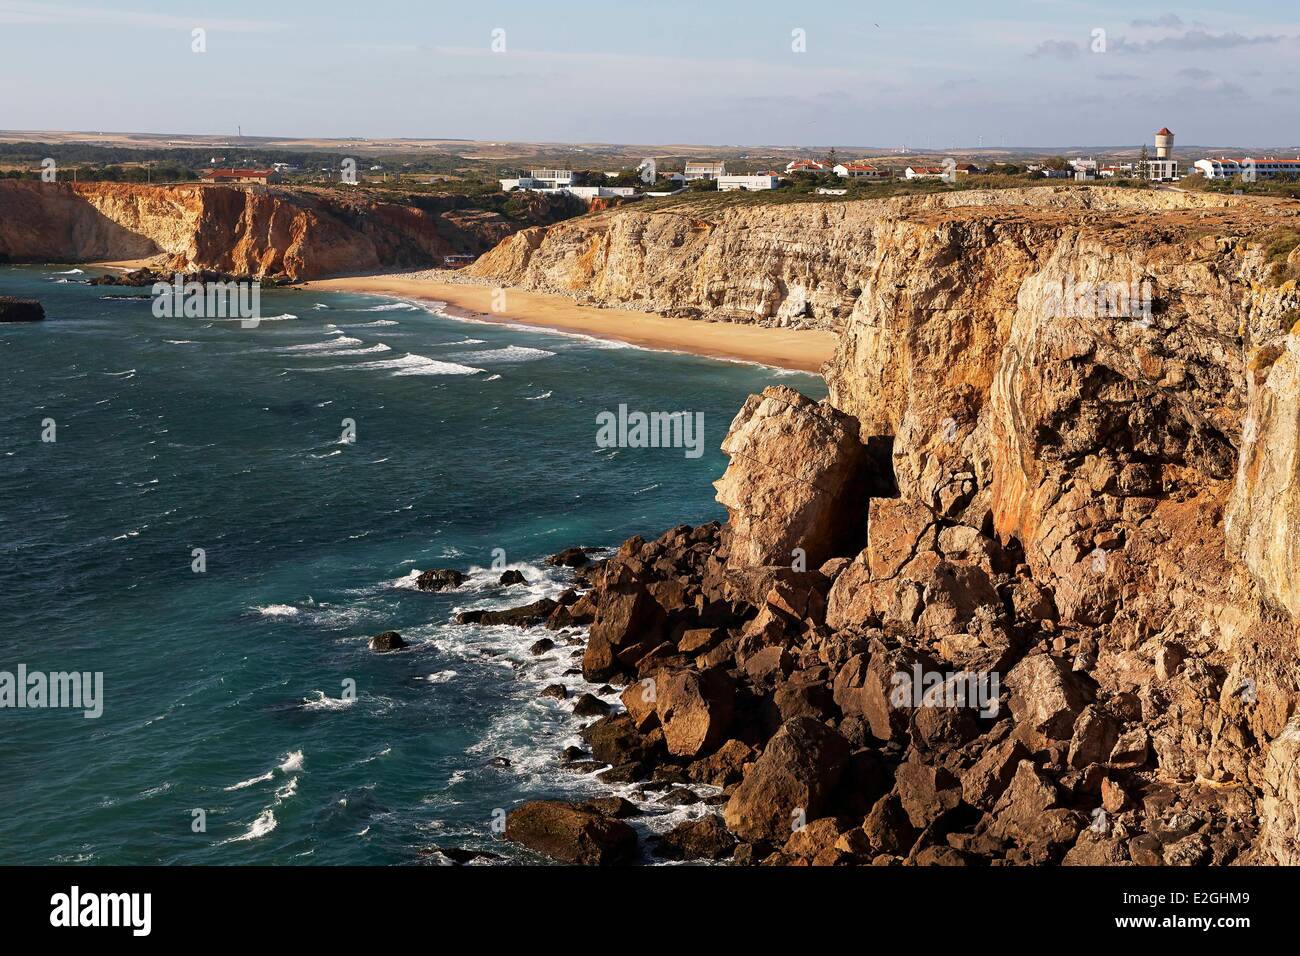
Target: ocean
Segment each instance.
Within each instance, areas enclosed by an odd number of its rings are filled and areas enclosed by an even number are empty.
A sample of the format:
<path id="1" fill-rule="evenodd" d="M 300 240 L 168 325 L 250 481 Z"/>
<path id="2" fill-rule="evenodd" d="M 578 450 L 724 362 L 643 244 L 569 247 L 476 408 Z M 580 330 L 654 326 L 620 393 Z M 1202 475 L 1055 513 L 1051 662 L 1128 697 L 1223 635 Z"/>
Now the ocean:
<path id="1" fill-rule="evenodd" d="M 87 718 L 85 708 L 0 708 L 0 864 L 401 864 L 446 862 L 437 846 L 486 851 L 483 861 L 534 861 L 495 832 L 501 813 L 525 799 L 627 792 L 565 770 L 558 752 L 580 738 L 571 703 L 538 696 L 547 683 L 582 688 L 570 645 L 536 657 L 527 649 L 547 631 L 451 624 L 458 609 L 516 606 L 564 590 L 570 574 L 544 565 L 544 557 L 572 544 L 615 548 L 625 537 L 723 517 L 711 485 L 727 464 L 718 447 L 745 396 L 779 381 L 820 399 L 826 388 L 816 376 L 448 317 L 432 306 L 370 296 L 291 290 L 263 291 L 261 324 L 153 316 L 147 290 L 86 285 L 91 270 L 65 266 L 3 266 L 0 294 L 40 297 L 48 316 L 40 325 L 0 325 L 0 676 L 5 672 L 102 674 L 102 716 Z M 704 450 L 597 446 L 597 415 L 629 410 L 703 413 Z M 469 572 L 464 586 L 442 594 L 415 590 L 414 576 L 436 566 Z M 709 811 L 697 805 L 652 812 L 635 824 L 646 833 Z M 394 628 L 414 646 L 385 655 L 368 650 L 369 637 Z M 500 587 L 501 566 L 522 570 L 528 584 Z"/>

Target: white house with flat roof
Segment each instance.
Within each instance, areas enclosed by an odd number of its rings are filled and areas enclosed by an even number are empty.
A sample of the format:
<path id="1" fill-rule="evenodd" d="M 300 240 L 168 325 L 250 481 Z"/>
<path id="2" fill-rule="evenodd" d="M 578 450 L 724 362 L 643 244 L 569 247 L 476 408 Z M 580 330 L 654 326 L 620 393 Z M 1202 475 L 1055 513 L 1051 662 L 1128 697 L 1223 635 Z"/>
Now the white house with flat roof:
<path id="1" fill-rule="evenodd" d="M 776 189 L 780 182 L 780 177 L 774 174 L 764 174 L 760 175 L 721 175 L 717 177 L 717 187 L 719 191 L 733 191 L 744 190 L 751 191 Z"/>
<path id="2" fill-rule="evenodd" d="M 685 165 L 684 175 L 687 180 L 716 179 L 726 175 L 725 161 L 688 161 Z"/>
<path id="3" fill-rule="evenodd" d="M 1280 159 L 1272 157 L 1257 158 L 1251 157 L 1231 158 L 1222 157 L 1215 159 L 1200 159 L 1192 165 L 1208 179 L 1230 179 L 1236 176 L 1245 176 L 1251 173 L 1260 178 L 1273 178 L 1281 176 L 1300 176 L 1300 157 L 1293 159 Z"/>

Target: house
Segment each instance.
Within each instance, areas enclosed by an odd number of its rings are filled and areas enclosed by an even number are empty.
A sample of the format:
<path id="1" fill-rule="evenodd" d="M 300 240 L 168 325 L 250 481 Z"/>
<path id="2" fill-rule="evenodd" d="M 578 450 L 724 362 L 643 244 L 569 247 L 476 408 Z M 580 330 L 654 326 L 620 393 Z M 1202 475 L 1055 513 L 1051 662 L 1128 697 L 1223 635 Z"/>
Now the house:
<path id="1" fill-rule="evenodd" d="M 575 177 L 571 170 L 549 169 L 532 169 L 527 176 L 499 180 L 505 193 L 517 188 L 535 191 L 542 191 L 563 189 L 572 185 Z"/>
<path id="2" fill-rule="evenodd" d="M 739 190 L 752 191 L 776 189 L 780 182 L 780 177 L 771 173 L 750 175 L 721 175 L 717 177 L 717 187 L 719 191 L 735 191 Z"/>
<path id="3" fill-rule="evenodd" d="M 955 171 L 957 175 L 966 175 L 977 174 L 981 172 L 980 168 L 974 164 L 970 163 L 958 163 L 955 167 Z"/>
<path id="4" fill-rule="evenodd" d="M 686 162 L 684 175 L 686 180 L 715 179 L 726 175 L 725 161 L 712 162 L 712 161 Z"/>
<path id="5" fill-rule="evenodd" d="M 814 192 L 818 195 L 825 195 L 842 196 L 847 195 L 848 189 L 843 188 L 839 189 L 824 187 L 818 187 Z"/>
<path id="6" fill-rule="evenodd" d="M 907 180 L 923 179 L 942 179 L 945 175 L 945 168 L 941 166 L 908 166 L 905 170 L 904 175 Z"/>
<path id="7" fill-rule="evenodd" d="M 786 174 L 801 172 L 817 174 L 830 171 L 828 166 L 824 163 L 809 159 L 797 159 L 790 162 L 785 169 Z"/>
<path id="8" fill-rule="evenodd" d="M 632 187 L 588 186 L 570 186 L 559 190 L 587 201 L 598 198 L 631 197 L 636 195 L 636 190 Z"/>
<path id="9" fill-rule="evenodd" d="M 1255 158 L 1251 157 L 1233 158 L 1221 157 L 1217 159 L 1200 159 L 1192 165 L 1208 179 L 1229 179 L 1235 176 L 1244 176 L 1252 173 L 1257 178 L 1272 178 L 1280 176 L 1300 176 L 1300 159 Z"/>
<path id="10" fill-rule="evenodd" d="M 856 179 L 869 179 L 876 180 L 889 178 L 888 171 L 872 164 L 861 162 L 851 162 L 851 163 L 835 165 L 833 172 L 841 178 Z"/>
<path id="11" fill-rule="evenodd" d="M 257 184 L 265 185 L 278 179 L 278 174 L 274 169 L 268 168 L 263 169 L 243 168 L 227 168 L 225 169 L 213 169 L 203 172 L 203 181 L 211 183 Z"/>

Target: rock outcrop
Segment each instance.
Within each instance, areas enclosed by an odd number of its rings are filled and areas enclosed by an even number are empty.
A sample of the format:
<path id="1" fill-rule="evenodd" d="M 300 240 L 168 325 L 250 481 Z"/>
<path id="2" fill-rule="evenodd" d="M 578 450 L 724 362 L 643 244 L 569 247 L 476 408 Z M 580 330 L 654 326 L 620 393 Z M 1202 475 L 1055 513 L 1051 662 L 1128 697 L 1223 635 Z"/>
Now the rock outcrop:
<path id="1" fill-rule="evenodd" d="M 9 296 L 0 296 L 0 323 L 33 322 L 44 320 L 45 315 L 44 308 L 38 300 L 21 298 Z"/>
<path id="2" fill-rule="evenodd" d="M 631 236 L 650 260 L 678 239 L 693 263 L 735 253 L 718 300 L 797 271 L 824 289 L 820 317 L 842 331 L 823 404 L 775 388 L 749 400 L 723 446 L 733 457 L 717 487 L 728 523 L 672 529 L 653 542 L 634 537 L 587 575 L 597 625 L 586 650 L 589 678 L 625 683 L 625 708 L 588 728 L 594 754 L 618 780 L 685 779 L 724 787 L 723 823 L 738 840 L 736 862 L 907 865 L 1296 863 L 1300 789 L 1295 772 L 1298 698 L 1297 349 L 1290 319 L 1300 302 L 1294 281 L 1272 284 L 1264 239 L 1300 219 L 1297 205 L 1118 190 L 1044 190 L 803 208 L 750 206 L 692 225 L 677 214 L 623 211 L 512 238 L 483 265 L 538 288 L 579 274 L 573 249 L 586 248 L 597 296 L 622 294 L 663 267 L 632 261 Z M 654 286 L 657 305 L 699 315 L 700 271 Z"/>
<path id="3" fill-rule="evenodd" d="M 464 196 L 368 192 L 351 195 L 325 188 L 212 185 L 148 185 L 95 182 L 73 184 L 4 180 L 0 182 L 0 260 L 70 262 L 134 259 L 159 256 L 163 270 L 208 270 L 241 277 L 272 277 L 295 281 L 348 273 L 437 265 L 446 254 L 480 254 L 524 226 L 552 222 L 581 211 L 562 197 L 533 197 L 521 220 L 508 219 L 496 211 L 479 208 Z"/>

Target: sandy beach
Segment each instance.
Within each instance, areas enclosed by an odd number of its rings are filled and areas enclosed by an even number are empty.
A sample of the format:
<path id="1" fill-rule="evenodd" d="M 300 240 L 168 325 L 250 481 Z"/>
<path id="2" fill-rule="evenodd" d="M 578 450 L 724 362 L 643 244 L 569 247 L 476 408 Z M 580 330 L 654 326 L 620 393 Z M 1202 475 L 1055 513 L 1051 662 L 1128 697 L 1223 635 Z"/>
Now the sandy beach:
<path id="1" fill-rule="evenodd" d="M 641 347 L 684 352 L 709 357 L 747 361 L 788 369 L 815 372 L 833 355 L 836 335 L 829 331 L 773 329 L 727 323 L 714 323 L 667 317 L 627 310 L 597 308 L 580 305 L 560 296 L 507 288 L 504 312 L 492 312 L 493 287 L 435 281 L 413 273 L 312 280 L 301 285 L 306 289 L 367 293 L 447 303 L 450 312 L 497 323 L 516 324 L 586 334 L 598 338 L 624 342 Z"/>

